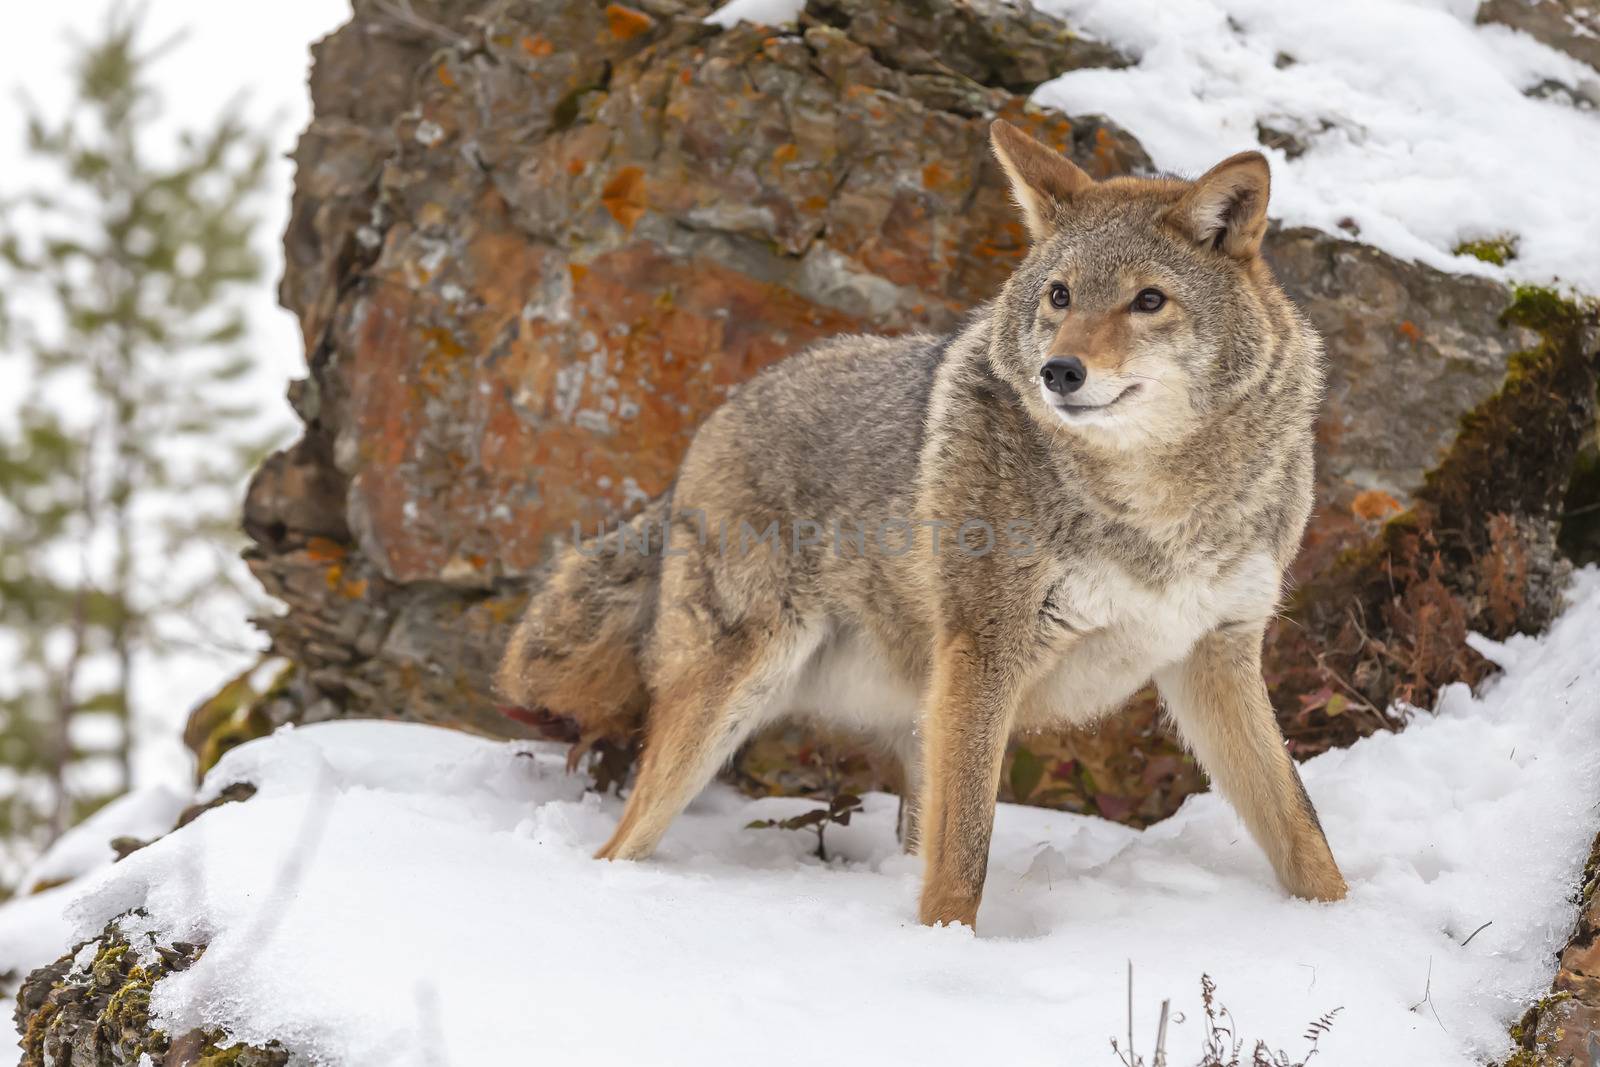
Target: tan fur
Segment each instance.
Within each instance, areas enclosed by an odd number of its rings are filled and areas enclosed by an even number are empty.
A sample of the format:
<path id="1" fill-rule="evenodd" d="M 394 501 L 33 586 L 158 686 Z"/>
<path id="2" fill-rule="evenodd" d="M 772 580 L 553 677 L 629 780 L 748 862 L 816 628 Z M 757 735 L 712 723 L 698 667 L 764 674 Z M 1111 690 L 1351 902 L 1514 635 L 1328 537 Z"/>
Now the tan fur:
<path id="1" fill-rule="evenodd" d="M 1284 745 L 1262 680 L 1260 662 L 1262 634 L 1257 626 L 1241 626 L 1213 632 L 1201 640 L 1186 660 L 1158 673 L 1155 680 L 1173 719 L 1220 791 L 1232 804 L 1267 855 L 1283 884 L 1297 896 L 1326 901 L 1342 899 L 1348 888 L 1329 851 L 1319 821 Z"/>
<path id="2" fill-rule="evenodd" d="M 1270 188 L 1270 172 L 1264 157 L 1259 152 L 1249 151 L 1237 154 L 1218 164 L 1194 183 L 1179 200 L 1171 215 L 1172 220 L 1200 243 L 1209 243 L 1237 259 L 1248 260 L 1257 255 L 1267 227 L 1267 204 Z"/>
<path id="3" fill-rule="evenodd" d="M 1068 203 L 1074 195 L 1092 186 L 1094 181 L 1076 165 L 1009 124 L 997 121 L 992 130 L 997 157 L 1010 182 L 1013 195 L 1031 236 L 1035 239 L 1048 235 L 1054 227 L 1054 215 L 1061 205 Z"/>
<path id="4" fill-rule="evenodd" d="M 504 651 L 496 677 L 496 689 L 506 698 L 523 707 L 540 709 L 575 719 L 589 736 L 622 736 L 642 716 L 649 701 L 640 661 L 641 643 L 654 613 L 660 557 L 621 551 L 622 531 L 615 531 L 596 545 L 592 556 L 569 547 L 552 561 Z M 640 539 L 659 527 L 668 508 L 665 499 L 652 502 L 628 524 Z"/>
<path id="5" fill-rule="evenodd" d="M 1311 507 L 1313 421 L 1323 381 L 1319 341 L 1258 258 L 1268 186 L 1265 162 L 1252 153 L 1225 161 L 1198 181 L 1127 178 L 1095 183 L 1069 162 L 1001 122 L 993 145 L 1033 236 L 1033 249 L 997 297 L 951 337 L 841 338 L 789 359 L 745 384 L 697 433 L 671 494 L 650 511 L 669 524 L 666 552 L 584 555 L 572 548 L 555 561 L 508 650 L 499 681 L 513 698 L 573 715 L 588 726 L 649 704 L 644 757 L 621 822 L 600 857 L 638 860 L 654 850 L 676 814 L 755 730 L 781 716 L 806 716 L 866 734 L 906 765 L 906 834 L 926 859 L 922 921 L 976 923 L 1004 746 L 1014 729 L 1093 722 L 1154 677 L 1184 738 L 1236 808 L 1290 892 L 1322 900 L 1342 897 L 1344 884 L 1278 732 L 1260 675 L 1259 646 Z M 1055 354 L 1082 358 L 1089 377 L 1069 398 L 1044 389 L 1039 366 Z M 1157 311 L 1139 311 L 1132 302 L 1148 286 L 1168 295 Z M 972 552 L 960 537 L 987 528 L 991 550 Z M 885 531 L 859 542 L 821 527 Z M 1053 285 L 1071 289 L 1068 308 L 1048 299 Z M 1018 520 L 1024 535 L 995 543 Z"/>
<path id="6" fill-rule="evenodd" d="M 1130 357 L 1133 338 L 1127 317 L 1121 314 L 1103 314 L 1094 316 L 1079 316 L 1070 318 L 1062 324 L 1050 349 L 1050 356 L 1077 357 L 1092 371 L 1114 371 L 1123 367 Z"/>

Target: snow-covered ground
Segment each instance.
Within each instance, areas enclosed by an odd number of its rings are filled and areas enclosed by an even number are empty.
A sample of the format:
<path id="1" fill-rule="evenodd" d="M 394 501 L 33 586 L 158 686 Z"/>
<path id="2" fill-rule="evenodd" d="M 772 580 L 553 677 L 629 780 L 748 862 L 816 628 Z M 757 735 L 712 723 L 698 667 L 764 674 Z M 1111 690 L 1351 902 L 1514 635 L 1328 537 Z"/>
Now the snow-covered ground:
<path id="1" fill-rule="evenodd" d="M 67 881 L 109 863 L 112 853 L 108 842 L 120 836 L 148 840 L 170 830 L 181 812 L 192 801 L 188 793 L 166 785 L 152 785 L 133 790 L 114 800 L 60 837 L 26 869 L 17 884 L 25 890 L 40 885 Z"/>
<path id="2" fill-rule="evenodd" d="M 1210 973 L 1244 1035 L 1299 1053 L 1308 1021 L 1342 1007 L 1318 1064 L 1471 1064 L 1506 1051 L 1506 1027 L 1543 988 L 1575 913 L 1571 898 L 1588 843 L 1600 826 L 1593 785 L 1600 777 L 1600 570 L 1577 575 L 1571 606 L 1545 637 L 1479 646 L 1506 670 L 1479 698 L 1458 686 L 1402 733 L 1379 735 L 1306 763 L 1303 775 L 1352 887 L 1348 900 L 1328 906 L 1286 898 L 1231 810 L 1213 795 L 1193 797 L 1176 816 L 1142 833 L 1094 818 L 1005 805 L 999 815 L 979 935 L 914 923 L 919 864 L 895 848 L 893 797 L 874 795 L 852 825 L 827 832 L 832 863 L 815 860 L 809 834 L 745 827 L 749 821 L 807 809 L 805 800 L 748 800 L 716 785 L 672 829 L 655 861 L 608 864 L 588 858 L 618 817 L 619 801 L 587 794 L 553 749 L 495 743 L 421 725 L 345 722 L 286 730 L 231 752 L 205 782 L 202 798 L 243 779 L 261 790 L 29 907 L 35 926 L 66 904 L 61 946 L 135 907 L 162 938 L 210 943 L 197 965 L 159 985 L 152 1002 L 165 1027 L 222 1026 L 243 1040 L 281 1039 L 311 1062 L 409 1064 L 528 1062 L 611 1064 L 797 1063 L 1114 1064 L 1108 1038 L 1128 1032 L 1126 966 L 1134 965 L 1134 1039 L 1147 1054 L 1162 998 L 1185 1017 L 1168 1034 L 1172 1064 L 1192 1063 L 1200 1043 L 1198 978 Z M 19 924 L 15 909 L 0 912 L 0 946 Z"/>

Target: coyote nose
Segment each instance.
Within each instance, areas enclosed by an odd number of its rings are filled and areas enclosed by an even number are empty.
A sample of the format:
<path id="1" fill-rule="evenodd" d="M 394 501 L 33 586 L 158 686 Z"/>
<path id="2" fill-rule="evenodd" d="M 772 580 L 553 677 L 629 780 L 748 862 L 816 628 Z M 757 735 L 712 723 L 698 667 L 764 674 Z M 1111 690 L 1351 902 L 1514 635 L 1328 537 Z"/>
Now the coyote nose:
<path id="1" fill-rule="evenodd" d="M 1052 392 L 1063 395 L 1074 392 L 1082 386 L 1087 376 L 1087 369 L 1078 357 L 1055 357 L 1046 362 L 1040 370 L 1040 375 L 1046 388 Z"/>

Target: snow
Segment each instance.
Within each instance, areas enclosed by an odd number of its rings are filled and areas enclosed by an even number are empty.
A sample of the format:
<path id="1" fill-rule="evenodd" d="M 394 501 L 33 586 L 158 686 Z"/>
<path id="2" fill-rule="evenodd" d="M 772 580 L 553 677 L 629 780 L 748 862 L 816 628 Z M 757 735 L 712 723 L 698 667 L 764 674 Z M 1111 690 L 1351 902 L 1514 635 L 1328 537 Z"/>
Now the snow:
<path id="1" fill-rule="evenodd" d="M 174 789 L 154 785 L 133 791 L 107 805 L 65 834 L 27 868 L 19 883 L 24 888 L 68 880 L 109 865 L 115 858 L 108 842 L 122 835 L 148 840 L 169 832 L 191 797 Z M 64 911 L 77 892 L 72 885 L 64 885 L 42 892 L 25 895 L 0 908 L 0 975 L 13 975 L 18 981 L 35 967 L 53 961 L 76 941 Z M 12 1044 L 0 1040 L 0 1067 L 13 1067 L 21 1051 Z M 11 1020 L 12 1002 L 0 995 L 0 1019 Z"/>
<path id="2" fill-rule="evenodd" d="M 0 975 L 14 975 L 18 983 L 32 968 L 54 961 L 74 944 L 72 928 L 65 915 L 65 910 L 75 897 L 77 889 L 70 884 L 41 892 L 19 897 L 0 907 Z M 0 996 L 0 1019 L 11 1020 L 11 1001 Z M 0 1040 L 0 1062 L 8 1065 L 14 1061 L 5 1058 L 14 1052 Z"/>
<path id="3" fill-rule="evenodd" d="M 1568 286 L 1600 295 L 1600 212 L 1593 210 L 1594 168 L 1600 157 L 1600 112 L 1525 94 L 1546 79 L 1600 93 L 1595 70 L 1505 27 L 1472 25 L 1477 4 L 1468 0 L 1107 0 L 1042 0 L 1040 7 L 1139 59 L 1126 70 L 1080 69 L 1039 87 L 1032 99 L 1074 113 L 1104 113 L 1136 135 L 1162 170 L 1195 176 L 1236 150 L 1265 150 L 1273 167 L 1272 216 L 1336 233 L 1341 219 L 1354 219 L 1363 242 L 1444 270 Z M 1460 241 L 1506 234 L 1519 239 L 1519 256 L 1503 270 L 1451 251 Z M 1300 133 L 1311 148 L 1296 160 L 1257 143 L 1257 123 Z"/>
<path id="4" fill-rule="evenodd" d="M 114 838 L 126 836 L 146 840 L 161 836 L 172 829 L 180 813 L 191 802 L 188 794 L 168 786 L 154 785 L 136 789 L 112 801 L 81 823 L 67 831 L 27 868 L 18 883 L 25 889 L 39 884 L 66 881 L 112 862 L 115 854 L 109 844 Z"/>
<path id="5" fill-rule="evenodd" d="M 64 914 L 76 891 L 71 885 L 18 898 L 0 906 L 0 977 L 5 981 L 0 990 L 0 1033 L 10 1033 L 6 1025 L 13 1019 L 15 987 L 31 969 L 56 959 L 73 945 L 72 929 Z M 0 1037 L 0 1067 L 14 1067 L 19 1062 L 21 1051 L 15 1040 Z"/>
<path id="6" fill-rule="evenodd" d="M 1327 906 L 1286 898 L 1231 810 L 1211 794 L 1191 798 L 1175 817 L 1143 832 L 1084 816 L 1002 805 L 978 935 L 914 923 L 920 865 L 893 843 L 894 797 L 873 794 L 850 827 L 828 830 L 829 864 L 814 858 L 810 834 L 745 828 L 750 821 L 808 809 L 807 800 L 749 800 L 715 785 L 671 829 L 656 859 L 632 865 L 590 859 L 618 818 L 619 801 L 585 793 L 555 748 L 497 743 L 422 725 L 349 721 L 288 729 L 230 752 L 202 785 L 201 799 L 240 779 L 260 787 L 252 799 L 215 808 L 178 832 L 82 880 L 67 913 L 78 938 L 136 907 L 161 938 L 209 943 L 198 964 L 158 985 L 152 1004 L 168 1031 L 213 1024 L 248 1042 L 279 1038 L 311 1063 L 497 1063 L 510 1048 L 542 1062 L 693 1064 L 746 1061 L 1113 1063 L 1107 1040 L 1128 1030 L 1126 966 L 1134 965 L 1134 1037 L 1147 1054 L 1162 998 L 1185 1016 L 1168 1037 L 1174 1064 L 1199 1050 L 1198 977 L 1210 973 L 1244 1034 L 1300 1054 L 1308 1021 L 1342 1006 L 1318 1064 L 1468 1064 L 1506 1052 L 1506 1026 L 1549 984 L 1552 959 L 1575 919 L 1571 895 L 1600 817 L 1591 794 L 1600 769 L 1600 570 L 1576 576 L 1572 604 L 1544 638 L 1477 644 L 1506 670 L 1480 697 L 1457 685 L 1403 733 L 1378 735 L 1304 764 L 1303 775 L 1352 888 L 1348 900 Z"/>
<path id="7" fill-rule="evenodd" d="M 753 24 L 775 26 L 795 22 L 804 6 L 804 0 L 731 0 L 704 18 L 703 22 L 729 29 L 742 20 Z"/>

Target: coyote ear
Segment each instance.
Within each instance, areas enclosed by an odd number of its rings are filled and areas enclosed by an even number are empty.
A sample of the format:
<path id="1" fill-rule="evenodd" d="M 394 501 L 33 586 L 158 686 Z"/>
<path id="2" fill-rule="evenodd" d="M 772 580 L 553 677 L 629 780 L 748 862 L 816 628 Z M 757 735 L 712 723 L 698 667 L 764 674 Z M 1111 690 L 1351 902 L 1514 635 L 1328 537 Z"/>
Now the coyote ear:
<path id="1" fill-rule="evenodd" d="M 1073 196 L 1092 185 L 1094 180 L 1068 159 L 1005 121 L 997 118 L 991 125 L 991 146 L 1010 182 L 1013 197 L 1021 211 L 1031 239 L 1036 242 L 1049 236 L 1056 229 L 1059 207 L 1069 202 Z"/>
<path id="2" fill-rule="evenodd" d="M 1246 151 L 1225 159 L 1194 182 L 1178 201 L 1168 216 L 1174 224 L 1198 243 L 1220 250 L 1237 259 L 1250 259 L 1257 254 L 1266 231 L 1266 212 L 1270 188 L 1270 171 L 1266 160 L 1259 152 Z"/>

